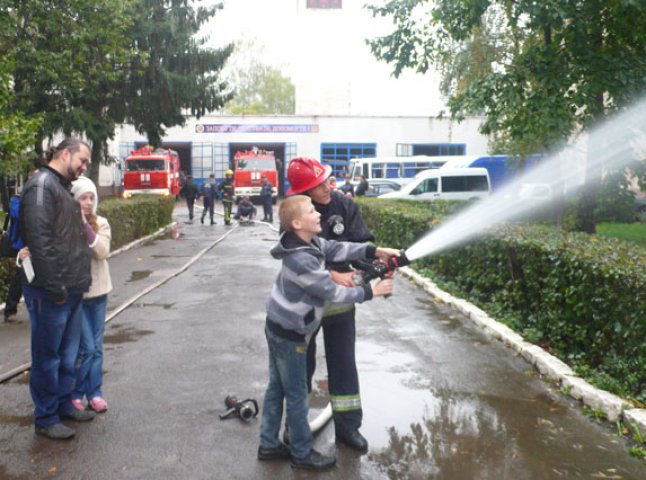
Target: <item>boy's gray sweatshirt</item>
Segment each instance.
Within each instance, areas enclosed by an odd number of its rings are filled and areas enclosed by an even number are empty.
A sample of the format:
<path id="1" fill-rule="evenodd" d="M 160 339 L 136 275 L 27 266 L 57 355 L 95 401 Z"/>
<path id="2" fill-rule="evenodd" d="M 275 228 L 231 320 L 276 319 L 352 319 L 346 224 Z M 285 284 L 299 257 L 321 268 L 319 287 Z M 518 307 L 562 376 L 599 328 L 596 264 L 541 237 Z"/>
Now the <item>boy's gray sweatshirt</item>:
<path id="1" fill-rule="evenodd" d="M 326 261 L 336 262 L 375 258 L 376 247 L 366 244 L 343 242 L 316 237 L 308 244 L 293 233 L 285 232 L 270 253 L 275 259 L 282 259 L 282 267 L 266 304 L 268 319 L 284 329 L 296 332 L 301 335 L 310 335 L 319 327 L 326 302 L 343 303 L 359 303 L 372 298 L 372 290 L 369 284 L 355 287 L 346 287 L 335 284 L 325 266 Z"/>

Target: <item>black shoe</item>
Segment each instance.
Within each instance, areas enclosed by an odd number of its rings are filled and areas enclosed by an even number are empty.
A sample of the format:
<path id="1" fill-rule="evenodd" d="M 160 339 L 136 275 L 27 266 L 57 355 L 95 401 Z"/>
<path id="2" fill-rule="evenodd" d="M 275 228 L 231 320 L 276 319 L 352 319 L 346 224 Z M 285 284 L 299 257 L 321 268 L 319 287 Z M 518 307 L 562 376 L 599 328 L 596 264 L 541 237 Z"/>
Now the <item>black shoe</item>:
<path id="1" fill-rule="evenodd" d="M 333 467 L 336 463 L 336 459 L 337 458 L 323 455 L 313 449 L 312 449 L 307 457 L 301 459 L 291 456 L 291 467 L 298 469 L 317 470 L 321 470 Z"/>
<path id="2" fill-rule="evenodd" d="M 212 219 L 210 223 L 211 225 L 215 225 L 215 223 Z"/>
<path id="3" fill-rule="evenodd" d="M 282 443 L 278 444 L 280 446 L 267 448 L 259 447 L 258 449 L 257 458 L 260 460 L 269 460 L 286 459 L 290 459 L 291 455 L 288 447 Z"/>
<path id="4" fill-rule="evenodd" d="M 43 436 L 52 439 L 70 439 L 75 435 L 76 431 L 73 429 L 66 426 L 61 423 L 57 423 L 44 427 L 35 427 L 35 434 Z"/>
<path id="5" fill-rule="evenodd" d="M 204 223 L 204 217 L 201 217 L 201 220 L 200 220 L 203 225 Z"/>
<path id="6" fill-rule="evenodd" d="M 368 442 L 361 434 L 358 430 L 355 430 L 350 432 L 338 433 L 336 436 L 336 442 L 344 444 L 349 447 L 353 449 L 363 453 L 367 452 L 368 448 Z"/>
<path id="7" fill-rule="evenodd" d="M 61 419 L 77 421 L 78 422 L 84 422 L 93 420 L 95 416 L 94 412 L 90 410 L 81 410 L 74 408 L 67 413 L 60 415 Z"/>

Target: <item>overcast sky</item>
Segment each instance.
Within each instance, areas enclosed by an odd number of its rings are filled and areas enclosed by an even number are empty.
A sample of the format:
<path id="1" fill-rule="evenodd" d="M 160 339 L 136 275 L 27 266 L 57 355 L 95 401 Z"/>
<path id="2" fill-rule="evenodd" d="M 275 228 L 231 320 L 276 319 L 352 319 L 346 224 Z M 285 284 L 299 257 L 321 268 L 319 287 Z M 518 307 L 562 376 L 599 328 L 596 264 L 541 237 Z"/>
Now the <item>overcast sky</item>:
<path id="1" fill-rule="evenodd" d="M 314 10 L 305 8 L 306 0 L 221 0 L 225 8 L 218 11 L 206 30 L 211 36 L 210 46 L 216 47 L 242 39 L 255 40 L 255 44 L 262 48 L 263 61 L 278 67 L 294 80 L 297 87 L 317 88 L 306 84 L 308 78 L 319 77 L 325 90 L 338 81 L 339 88 L 352 90 L 355 108 L 360 108 L 363 113 L 369 113 L 372 98 L 378 98 L 383 109 L 380 113 L 392 115 L 436 115 L 443 105 L 437 90 L 437 81 L 434 75 L 423 76 L 406 71 L 398 81 L 391 77 L 392 66 L 375 60 L 365 43 L 365 39 L 383 35 L 393 30 L 387 19 L 375 18 L 363 7 L 369 1 L 377 4 L 381 0 L 343 0 L 343 10 Z M 219 3 L 214 0 L 209 0 L 202 3 Z"/>

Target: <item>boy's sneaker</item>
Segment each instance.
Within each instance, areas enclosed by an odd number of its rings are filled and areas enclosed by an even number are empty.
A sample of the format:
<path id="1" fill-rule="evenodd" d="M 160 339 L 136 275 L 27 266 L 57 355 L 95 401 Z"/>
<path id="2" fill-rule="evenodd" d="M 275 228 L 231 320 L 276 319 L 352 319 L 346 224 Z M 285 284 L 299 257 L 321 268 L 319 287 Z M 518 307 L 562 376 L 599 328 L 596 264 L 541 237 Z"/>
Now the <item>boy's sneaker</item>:
<path id="1" fill-rule="evenodd" d="M 108 408 L 107 403 L 102 397 L 95 397 L 91 399 L 90 398 L 89 403 L 90 409 L 96 412 L 97 413 L 101 413 L 106 412 Z"/>
<path id="2" fill-rule="evenodd" d="M 85 410 L 85 406 L 82 400 L 80 399 L 72 399 L 72 401 L 71 402 L 74 407 L 79 410 Z"/>
<path id="3" fill-rule="evenodd" d="M 279 443 L 279 445 L 275 447 L 271 447 L 267 448 L 260 446 L 258 450 L 257 456 L 259 460 L 269 460 L 286 459 L 290 459 L 291 455 L 288 447 L 282 443 Z"/>
<path id="4" fill-rule="evenodd" d="M 291 456 L 291 467 L 297 469 L 317 470 L 321 470 L 333 467 L 336 463 L 336 458 L 334 457 L 323 455 L 313 449 L 312 449 L 308 455 L 304 458 L 301 459 Z"/>

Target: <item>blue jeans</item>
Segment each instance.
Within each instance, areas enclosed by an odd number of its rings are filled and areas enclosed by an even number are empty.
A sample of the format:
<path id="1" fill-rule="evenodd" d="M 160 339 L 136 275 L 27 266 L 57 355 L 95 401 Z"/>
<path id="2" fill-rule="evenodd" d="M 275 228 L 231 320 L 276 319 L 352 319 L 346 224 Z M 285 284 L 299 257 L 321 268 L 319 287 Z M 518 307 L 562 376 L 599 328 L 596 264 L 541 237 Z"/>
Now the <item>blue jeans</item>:
<path id="1" fill-rule="evenodd" d="M 70 294 L 64 304 L 56 304 L 42 298 L 33 297 L 30 293 L 25 292 L 25 301 L 30 317 L 32 327 L 31 342 L 32 365 L 30 379 L 30 391 L 35 407 L 35 423 L 37 427 L 43 427 L 61 422 L 59 415 L 69 412 L 72 408 L 71 398 L 76 358 L 78 352 L 81 332 L 82 318 L 81 308 L 82 294 Z"/>
<path id="2" fill-rule="evenodd" d="M 101 387 L 102 383 L 103 349 L 103 341 L 107 303 L 107 294 L 97 297 L 83 300 L 82 309 L 83 316 L 80 345 L 76 365 L 76 382 L 72 395 L 73 399 L 82 399 L 84 395 L 90 400 L 95 397 L 102 397 Z"/>
<path id="3" fill-rule="evenodd" d="M 297 458 L 304 458 L 310 453 L 313 442 L 313 438 L 308 421 L 308 398 L 306 367 L 307 344 L 281 338 L 265 328 L 265 333 L 269 349 L 269 381 L 264 398 L 260 437 L 260 446 L 264 448 L 278 447 L 279 443 L 279 434 L 283 413 L 283 402 L 285 399 L 287 414 L 287 423 L 290 433 L 290 447 L 292 455 Z"/>

